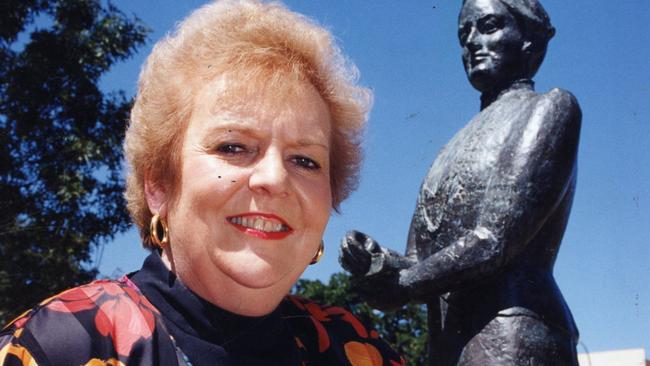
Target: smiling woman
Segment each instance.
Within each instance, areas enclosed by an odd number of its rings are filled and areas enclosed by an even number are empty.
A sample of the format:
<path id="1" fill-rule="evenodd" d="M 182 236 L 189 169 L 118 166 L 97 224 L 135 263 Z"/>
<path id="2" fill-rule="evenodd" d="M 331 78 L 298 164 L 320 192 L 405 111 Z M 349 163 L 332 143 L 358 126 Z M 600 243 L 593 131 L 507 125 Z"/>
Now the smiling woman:
<path id="1" fill-rule="evenodd" d="M 269 313 L 285 295 L 318 251 L 332 203 L 330 183 L 330 117 L 327 106 L 317 91 L 310 83 L 297 80 L 279 87 L 285 90 L 259 85 L 254 92 L 246 91 L 236 79 L 222 77 L 199 92 L 181 146 L 180 186 L 173 196 L 154 181 L 145 178 L 145 190 L 150 211 L 167 219 L 171 245 L 163 248 L 163 260 L 201 297 L 225 309 L 245 315 L 258 316 Z M 236 103 L 225 103 L 222 107 L 218 102 L 226 87 L 240 101 Z"/>
<path id="2" fill-rule="evenodd" d="M 279 4 L 248 0 L 230 0 L 213 2 L 194 12 L 171 34 L 157 44 L 143 67 L 125 143 L 125 154 L 130 167 L 126 195 L 133 220 L 139 228 L 144 246 L 153 250 L 140 270 L 116 281 L 101 281 L 75 288 L 44 301 L 6 328 L 0 336 L 0 364 L 74 365 L 401 365 L 400 357 L 345 309 L 318 305 L 308 300 L 286 295 L 307 266 L 317 262 L 323 251 L 322 236 L 330 214 L 355 186 L 360 159 L 359 140 L 371 100 L 370 92 L 356 84 L 356 71 L 340 53 L 329 32 Z"/>

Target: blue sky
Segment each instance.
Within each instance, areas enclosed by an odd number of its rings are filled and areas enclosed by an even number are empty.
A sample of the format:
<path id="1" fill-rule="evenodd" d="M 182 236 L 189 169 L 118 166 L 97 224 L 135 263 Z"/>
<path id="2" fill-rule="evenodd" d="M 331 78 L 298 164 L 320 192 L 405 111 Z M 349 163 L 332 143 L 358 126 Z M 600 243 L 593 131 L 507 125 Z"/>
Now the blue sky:
<path id="1" fill-rule="evenodd" d="M 558 33 L 551 41 L 546 59 L 535 79 L 538 92 L 558 87 L 571 91 L 578 99 L 583 111 L 583 125 L 580 145 L 578 186 L 571 216 L 555 268 L 555 276 L 579 327 L 582 343 L 591 351 L 642 347 L 650 351 L 650 172 L 650 4 L 647 0 L 604 1 L 599 0 L 545 0 L 544 4 Z M 326 249 L 323 261 L 305 272 L 304 277 L 326 281 L 332 273 L 341 271 L 337 258 L 339 241 L 348 229 L 358 229 L 371 235 L 383 245 L 402 251 L 420 183 L 439 150 L 479 109 L 479 95 L 467 82 L 460 60 L 460 49 L 457 39 L 457 16 L 462 2 L 445 0 L 374 1 L 348 0 L 285 0 L 290 8 L 313 18 L 332 31 L 346 54 L 356 63 L 361 73 L 361 83 L 374 89 L 375 101 L 365 140 L 366 157 L 359 188 L 342 206 L 342 214 L 332 216 L 325 237 Z M 155 42 L 193 9 L 205 2 L 197 0 L 113 0 L 114 4 L 128 14 L 136 14 L 153 30 L 148 43 L 128 62 L 118 65 L 101 81 L 104 90 L 121 89 L 133 96 L 140 65 Z M 103 275 L 112 275 L 136 270 L 145 256 L 134 229 L 105 246 L 99 267 Z"/>

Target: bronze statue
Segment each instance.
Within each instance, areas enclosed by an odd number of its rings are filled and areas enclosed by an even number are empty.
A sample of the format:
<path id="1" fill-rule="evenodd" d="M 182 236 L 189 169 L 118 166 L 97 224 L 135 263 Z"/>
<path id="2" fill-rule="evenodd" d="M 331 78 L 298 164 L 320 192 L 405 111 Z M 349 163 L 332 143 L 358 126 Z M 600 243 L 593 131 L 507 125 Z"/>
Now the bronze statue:
<path id="1" fill-rule="evenodd" d="M 578 332 L 570 312 L 553 278 L 553 267 L 570 212 L 576 179 L 576 161 L 581 120 L 581 111 L 575 98 L 567 91 L 556 89 L 544 94 L 535 93 L 532 80 L 544 57 L 548 42 L 555 33 L 548 16 L 537 0 L 465 0 L 459 18 L 459 39 L 463 50 L 462 58 L 469 81 L 481 94 L 481 111 L 449 141 L 433 163 L 422 185 L 409 231 L 406 254 L 402 256 L 381 246 L 368 235 L 352 231 L 343 239 L 340 262 L 352 275 L 354 285 L 371 304 L 381 309 L 395 308 L 410 301 L 428 304 L 431 365 L 577 365 L 576 347 Z"/>

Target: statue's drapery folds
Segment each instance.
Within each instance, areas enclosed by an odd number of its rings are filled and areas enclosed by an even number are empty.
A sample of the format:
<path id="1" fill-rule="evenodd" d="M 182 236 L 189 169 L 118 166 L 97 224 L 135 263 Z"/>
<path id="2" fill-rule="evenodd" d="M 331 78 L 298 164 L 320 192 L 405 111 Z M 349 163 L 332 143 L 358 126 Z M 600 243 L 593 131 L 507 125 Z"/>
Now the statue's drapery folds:
<path id="1" fill-rule="evenodd" d="M 355 287 L 373 305 L 382 309 L 398 307 L 408 302 L 427 303 L 429 312 L 430 365 L 577 365 L 576 347 L 578 332 L 570 312 L 553 278 L 553 267 L 568 220 L 576 183 L 578 145 L 582 113 L 575 98 L 567 91 L 554 89 L 547 93 L 536 93 L 532 79 L 544 56 L 547 42 L 555 33 L 544 10 L 536 0 L 465 0 L 459 19 L 459 34 L 465 68 L 470 83 L 481 92 L 481 111 L 450 140 L 434 161 L 421 187 L 409 231 L 405 256 L 382 247 L 369 236 L 358 232 L 349 232 L 342 242 L 341 263 L 352 274 Z"/>

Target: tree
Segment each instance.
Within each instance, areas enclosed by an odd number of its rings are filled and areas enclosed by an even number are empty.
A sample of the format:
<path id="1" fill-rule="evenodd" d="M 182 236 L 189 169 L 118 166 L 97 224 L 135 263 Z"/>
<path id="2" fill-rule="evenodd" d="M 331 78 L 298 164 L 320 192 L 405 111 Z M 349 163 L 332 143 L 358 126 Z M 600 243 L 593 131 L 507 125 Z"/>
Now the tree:
<path id="1" fill-rule="evenodd" d="M 0 321 L 4 323 L 21 311 L 47 296 L 67 288 L 93 279 L 98 272 L 89 266 L 92 252 L 118 232 L 126 230 L 129 221 L 122 194 L 123 189 L 121 145 L 131 102 L 122 91 L 103 93 L 98 86 L 99 79 L 114 64 L 127 58 L 144 42 L 148 30 L 137 17 L 129 18 L 112 5 L 93 0 L 3 0 L 0 4 L 0 213 Z"/>
<path id="2" fill-rule="evenodd" d="M 383 339 L 393 346 L 399 354 L 405 357 L 409 365 L 427 365 L 427 318 L 425 305 L 408 304 L 396 311 L 388 312 L 383 312 L 373 309 L 362 300 L 351 288 L 349 275 L 342 273 L 336 273 L 331 276 L 328 284 L 324 284 L 320 281 L 302 279 L 297 282 L 293 289 L 294 294 L 308 298 L 318 303 L 345 307 L 353 312 L 362 322 L 378 331 Z"/>

